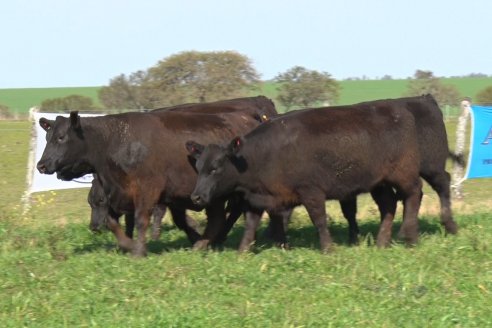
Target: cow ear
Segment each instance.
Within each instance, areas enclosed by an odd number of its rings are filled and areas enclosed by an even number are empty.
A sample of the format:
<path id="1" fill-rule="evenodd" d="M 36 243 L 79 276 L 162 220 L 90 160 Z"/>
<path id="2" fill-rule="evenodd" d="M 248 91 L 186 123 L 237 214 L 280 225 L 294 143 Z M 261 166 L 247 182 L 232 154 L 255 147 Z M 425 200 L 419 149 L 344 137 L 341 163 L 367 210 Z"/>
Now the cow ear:
<path id="1" fill-rule="evenodd" d="M 228 150 L 228 154 L 231 155 L 236 155 L 242 147 L 244 143 L 244 139 L 240 137 L 235 137 L 231 142 L 229 145 Z"/>
<path id="2" fill-rule="evenodd" d="M 204 149 L 204 146 L 193 141 L 187 141 L 186 144 L 186 148 L 191 156 L 195 158 L 196 159 L 198 159 L 202 153 Z"/>
<path id="3" fill-rule="evenodd" d="M 78 115 L 78 111 L 74 111 L 70 112 L 70 121 L 71 127 L 75 129 L 76 130 L 80 129 L 81 126 L 80 121 L 80 116 Z"/>
<path id="4" fill-rule="evenodd" d="M 55 121 L 49 120 L 43 117 L 39 121 L 40 126 L 47 132 L 51 129 Z"/>

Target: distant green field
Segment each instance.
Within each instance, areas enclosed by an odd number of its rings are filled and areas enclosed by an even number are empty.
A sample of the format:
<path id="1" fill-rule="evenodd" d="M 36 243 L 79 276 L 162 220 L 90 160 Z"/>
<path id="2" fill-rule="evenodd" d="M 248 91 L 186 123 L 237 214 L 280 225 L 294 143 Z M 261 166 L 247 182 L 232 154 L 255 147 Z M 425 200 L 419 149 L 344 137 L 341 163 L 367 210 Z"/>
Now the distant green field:
<path id="1" fill-rule="evenodd" d="M 37 88 L 15 89 L 0 89 L 0 104 L 7 105 L 15 113 L 27 113 L 30 107 L 38 105 L 45 99 L 63 97 L 74 94 L 84 95 L 92 98 L 96 105 L 100 105 L 97 94 L 100 87 L 72 87 L 70 88 Z M 339 104 L 343 105 L 365 101 L 379 99 L 401 97 L 404 93 L 407 87 L 408 80 L 352 80 L 350 81 L 339 81 L 341 89 Z M 492 86 L 492 77 L 488 78 L 444 78 L 442 83 L 455 85 L 458 89 L 463 97 L 468 96 L 475 97 L 478 92 L 488 86 Z M 252 95 L 262 94 L 275 100 L 277 93 L 276 84 L 272 82 L 263 82 L 259 90 L 252 91 Z M 278 105 L 280 112 L 285 109 Z"/>
<path id="2" fill-rule="evenodd" d="M 100 87 L 68 87 L 66 88 L 31 88 L 9 89 L 0 89 L 0 103 L 9 107 L 13 113 L 27 113 L 31 107 L 40 105 L 43 100 L 54 98 L 64 97 L 75 94 L 89 97 L 93 99 L 96 105 L 100 105 L 97 94 Z"/>

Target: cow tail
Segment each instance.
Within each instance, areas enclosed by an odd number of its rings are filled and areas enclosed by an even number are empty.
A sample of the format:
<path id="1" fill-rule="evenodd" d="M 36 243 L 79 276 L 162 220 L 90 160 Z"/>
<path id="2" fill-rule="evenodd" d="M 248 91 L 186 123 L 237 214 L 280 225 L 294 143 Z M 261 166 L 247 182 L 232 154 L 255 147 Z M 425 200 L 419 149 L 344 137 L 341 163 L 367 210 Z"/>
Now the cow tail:
<path id="1" fill-rule="evenodd" d="M 458 164 L 463 167 L 464 167 L 466 163 L 464 158 L 463 154 L 459 154 L 449 151 L 448 156 L 452 161 Z"/>

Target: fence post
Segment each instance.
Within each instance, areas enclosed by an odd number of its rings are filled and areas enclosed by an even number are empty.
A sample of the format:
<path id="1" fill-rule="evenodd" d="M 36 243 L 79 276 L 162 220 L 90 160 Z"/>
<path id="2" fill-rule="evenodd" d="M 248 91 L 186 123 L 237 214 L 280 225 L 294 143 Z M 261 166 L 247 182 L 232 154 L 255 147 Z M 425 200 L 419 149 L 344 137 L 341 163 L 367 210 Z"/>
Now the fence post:
<path id="1" fill-rule="evenodd" d="M 29 111 L 29 120 L 31 124 L 30 129 L 31 129 L 30 142 L 28 161 L 28 167 L 26 177 L 26 189 L 21 199 L 23 206 L 23 216 L 25 216 L 29 211 L 31 207 L 31 189 L 33 177 L 32 172 L 34 168 L 35 162 L 36 135 L 36 131 L 35 126 L 37 123 L 34 118 L 34 113 L 39 111 L 39 107 L 31 107 Z"/>
<path id="2" fill-rule="evenodd" d="M 465 150 L 466 128 L 469 116 L 470 114 L 471 98 L 466 97 L 461 102 L 461 113 L 459 117 L 457 126 L 456 131 L 456 140 L 455 153 L 459 156 L 463 156 Z M 464 174 L 464 167 L 461 163 L 455 162 L 453 168 L 453 181 L 452 188 L 454 192 L 455 197 L 460 200 L 464 198 L 462 187 L 463 178 Z"/>

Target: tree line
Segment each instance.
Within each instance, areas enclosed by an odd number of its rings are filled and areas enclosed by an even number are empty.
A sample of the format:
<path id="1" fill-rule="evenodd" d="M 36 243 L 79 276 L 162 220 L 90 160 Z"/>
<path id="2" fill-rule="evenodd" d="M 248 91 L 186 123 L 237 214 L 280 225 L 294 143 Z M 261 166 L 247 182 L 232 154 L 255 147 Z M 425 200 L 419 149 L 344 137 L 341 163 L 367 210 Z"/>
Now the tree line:
<path id="1" fill-rule="evenodd" d="M 121 74 L 110 79 L 108 85 L 102 87 L 97 95 L 104 109 L 117 110 L 129 110 L 152 109 L 192 102 L 207 102 L 250 95 L 258 88 L 260 81 L 259 74 L 248 57 L 234 51 L 219 51 L 211 52 L 185 51 L 160 60 L 157 64 L 147 69 L 127 74 Z M 279 74 L 274 79 L 277 91 L 276 101 L 288 110 L 307 107 L 337 104 L 340 92 L 340 85 L 329 73 L 311 70 L 301 66 L 295 66 Z M 456 87 L 444 83 L 430 71 L 417 70 L 408 83 L 407 91 L 401 96 L 413 96 L 430 93 L 435 97 L 440 106 L 456 106 L 462 97 Z M 67 112 L 71 110 L 91 110 L 98 109 L 91 98 L 79 95 L 72 95 L 67 97 L 44 100 L 40 106 L 42 111 Z M 474 102 L 492 104 L 492 86 L 478 92 Z M 0 115 L 8 115 L 8 108 L 0 105 Z M 383 79 L 392 79 L 388 75 Z"/>

